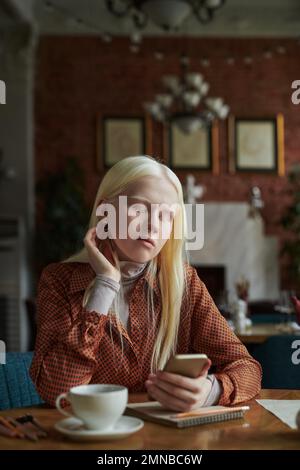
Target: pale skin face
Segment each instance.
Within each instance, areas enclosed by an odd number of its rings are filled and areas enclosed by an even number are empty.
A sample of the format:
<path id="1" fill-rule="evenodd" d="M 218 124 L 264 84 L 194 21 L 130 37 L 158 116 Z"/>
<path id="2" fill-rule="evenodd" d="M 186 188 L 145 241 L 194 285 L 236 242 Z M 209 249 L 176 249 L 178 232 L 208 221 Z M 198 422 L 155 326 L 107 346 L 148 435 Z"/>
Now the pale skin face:
<path id="1" fill-rule="evenodd" d="M 143 204 L 148 212 L 145 212 L 145 225 L 142 226 L 147 229 L 147 237 L 153 240 L 154 246 L 148 243 L 133 239 L 128 235 L 126 239 L 115 238 L 111 241 L 120 260 L 125 260 L 143 263 L 147 262 L 157 256 L 169 238 L 172 229 L 175 212 L 172 208 L 172 204 L 177 203 L 178 199 L 176 189 L 168 179 L 163 177 L 159 178 L 147 176 L 139 179 L 131 184 L 122 194 L 127 196 L 127 205 L 138 204 Z M 119 218 L 118 207 L 118 197 L 112 202 L 116 208 L 117 222 L 117 234 L 118 232 L 118 222 Z M 127 215 L 128 225 L 133 222 L 136 217 L 135 215 Z M 152 206 L 153 215 L 151 221 L 151 204 L 157 205 L 164 204 L 164 207 Z M 136 228 L 141 231 L 141 224 L 137 223 Z M 163 218 L 163 213 L 168 216 Z M 170 212 L 167 211 L 170 207 Z"/>

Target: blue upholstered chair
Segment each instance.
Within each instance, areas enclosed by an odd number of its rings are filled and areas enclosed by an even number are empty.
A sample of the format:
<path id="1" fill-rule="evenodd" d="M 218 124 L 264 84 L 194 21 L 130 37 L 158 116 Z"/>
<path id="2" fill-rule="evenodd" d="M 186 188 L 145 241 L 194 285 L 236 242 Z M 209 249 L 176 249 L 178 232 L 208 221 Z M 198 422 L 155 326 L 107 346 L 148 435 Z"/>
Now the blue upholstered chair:
<path id="1" fill-rule="evenodd" d="M 262 388 L 286 389 L 300 389 L 300 364 L 297 364 L 300 353 L 296 353 L 300 346 L 300 335 L 280 335 L 271 337 L 265 342 L 255 347 L 251 352 L 252 356 L 259 361 L 263 370 Z M 295 340 L 298 341 L 298 345 L 296 349 L 291 347 Z"/>
<path id="2" fill-rule="evenodd" d="M 29 375 L 29 368 L 31 364 L 33 353 L 31 352 L 22 353 L 14 352 L 10 352 L 6 354 L 6 364 L 0 366 L 0 410 L 29 406 L 43 403 L 36 390 Z"/>

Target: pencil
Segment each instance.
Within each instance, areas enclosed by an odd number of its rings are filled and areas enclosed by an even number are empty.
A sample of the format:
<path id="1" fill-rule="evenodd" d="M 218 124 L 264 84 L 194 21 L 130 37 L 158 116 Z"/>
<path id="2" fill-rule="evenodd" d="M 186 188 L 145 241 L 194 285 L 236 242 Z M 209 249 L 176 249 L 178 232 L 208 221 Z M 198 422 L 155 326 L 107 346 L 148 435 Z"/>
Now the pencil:
<path id="1" fill-rule="evenodd" d="M 203 416 L 212 415 L 225 414 L 229 412 L 242 411 L 246 411 L 250 409 L 250 407 L 248 406 L 240 406 L 242 407 L 238 407 L 232 408 L 228 407 L 224 409 L 215 409 L 207 410 L 199 409 L 189 412 L 178 413 L 178 414 L 171 416 L 174 418 L 181 418 L 192 417 Z"/>
<path id="2" fill-rule="evenodd" d="M 13 432 L 15 436 L 22 438 L 24 438 L 24 434 L 18 429 L 11 424 L 5 417 L 1 416 L 0 417 L 0 423 L 5 427 Z"/>
<path id="3" fill-rule="evenodd" d="M 16 435 L 15 431 L 13 431 L 7 427 L 1 424 L 0 425 L 0 435 L 10 437 L 15 437 Z"/>
<path id="4" fill-rule="evenodd" d="M 12 417 L 8 417 L 9 422 L 18 430 L 28 439 L 36 442 L 38 439 L 36 432 L 32 432 L 26 428 L 26 424 L 22 424 L 17 421 L 13 418 Z"/>

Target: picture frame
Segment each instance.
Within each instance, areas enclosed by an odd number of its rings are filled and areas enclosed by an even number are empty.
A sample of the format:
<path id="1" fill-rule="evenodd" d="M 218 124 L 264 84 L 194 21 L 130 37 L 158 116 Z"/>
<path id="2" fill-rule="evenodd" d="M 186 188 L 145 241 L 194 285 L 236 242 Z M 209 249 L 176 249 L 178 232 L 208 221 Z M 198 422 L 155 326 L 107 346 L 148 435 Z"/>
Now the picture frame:
<path id="1" fill-rule="evenodd" d="M 168 160 L 170 167 L 175 169 L 198 170 L 219 174 L 219 130 L 218 121 L 213 121 L 213 123 L 190 134 L 186 134 L 179 129 L 174 122 L 171 122 L 165 132 L 167 134 L 168 142 Z"/>
<path id="2" fill-rule="evenodd" d="M 230 116 L 228 133 L 229 137 L 229 173 L 241 172 L 248 173 L 250 172 L 276 174 L 283 177 L 285 173 L 284 150 L 284 116 L 280 113 L 274 117 L 256 118 Z"/>
<path id="3" fill-rule="evenodd" d="M 104 116 L 98 119 L 97 134 L 97 169 L 109 168 L 122 159 L 129 156 L 141 155 L 145 155 L 145 121 L 144 117 L 136 116 L 125 117 L 123 116 Z"/>

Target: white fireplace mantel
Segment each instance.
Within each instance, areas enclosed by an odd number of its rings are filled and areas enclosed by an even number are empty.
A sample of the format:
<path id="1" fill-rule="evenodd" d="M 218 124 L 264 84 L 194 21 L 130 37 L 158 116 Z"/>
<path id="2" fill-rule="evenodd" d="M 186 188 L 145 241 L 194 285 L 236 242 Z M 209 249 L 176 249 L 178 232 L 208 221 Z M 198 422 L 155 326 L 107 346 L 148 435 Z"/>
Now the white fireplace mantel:
<path id="1" fill-rule="evenodd" d="M 245 276 L 250 282 L 250 300 L 267 299 L 274 300 L 278 298 L 279 288 L 278 241 L 276 237 L 264 235 L 264 222 L 259 214 L 254 218 L 249 217 L 250 206 L 246 203 L 204 203 L 204 246 L 201 250 L 189 252 L 191 264 L 205 266 L 221 265 L 225 267 L 226 289 L 230 292 L 235 292 L 235 283 L 241 276 Z"/>

